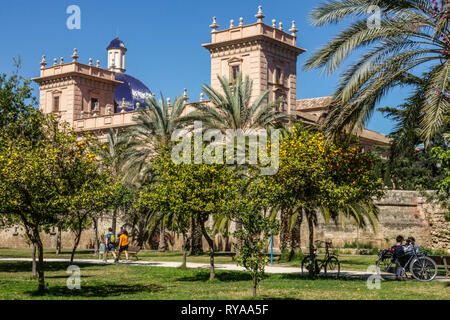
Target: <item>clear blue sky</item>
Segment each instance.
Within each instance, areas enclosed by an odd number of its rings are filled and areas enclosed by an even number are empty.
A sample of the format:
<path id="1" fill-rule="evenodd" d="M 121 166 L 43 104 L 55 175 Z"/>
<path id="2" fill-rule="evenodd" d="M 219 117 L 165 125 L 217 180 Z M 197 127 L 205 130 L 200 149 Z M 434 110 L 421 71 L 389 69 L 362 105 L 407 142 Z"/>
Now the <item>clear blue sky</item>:
<path id="1" fill-rule="evenodd" d="M 155 93 L 163 92 L 165 96 L 173 97 L 182 94 L 183 88 L 187 88 L 190 98 L 197 100 L 201 91 L 201 85 L 210 82 L 210 70 L 209 53 L 200 45 L 210 41 L 210 26 L 213 16 L 217 16 L 217 23 L 223 28 L 229 26 L 230 19 L 234 19 L 237 23 L 242 15 L 245 24 L 254 23 L 258 5 L 262 5 L 266 23 L 270 25 L 272 19 L 283 22 L 285 29 L 289 29 L 291 21 L 295 19 L 298 30 L 298 45 L 309 51 L 299 57 L 297 95 L 298 99 L 331 95 L 339 78 L 338 74 L 328 77 L 320 76 L 319 71 L 303 72 L 302 66 L 309 53 L 323 45 L 344 26 L 313 28 L 307 18 L 311 9 L 318 4 L 320 0 L 257 0 L 236 0 L 218 1 L 196 0 L 167 0 L 163 1 L 145 0 L 122 1 L 52 0 L 33 1 L 25 0 L 15 0 L 3 4 L 0 13 L 0 37 L 2 44 L 0 51 L 0 72 L 10 73 L 12 69 L 12 58 L 21 55 L 23 65 L 22 72 L 25 77 L 38 77 L 41 57 L 44 53 L 50 65 L 55 58 L 63 57 L 69 62 L 74 47 L 78 48 L 81 63 L 88 63 L 89 57 L 100 60 L 102 68 L 106 66 L 106 48 L 119 29 L 119 36 L 127 46 L 127 73 L 140 79 Z M 66 26 L 66 21 L 69 16 L 66 12 L 67 6 L 77 4 L 81 9 L 81 30 L 69 30 Z M 367 128 L 387 134 L 391 131 L 393 124 L 376 112 Z M 380 106 L 394 106 L 402 102 L 406 90 L 397 90 L 381 102 Z"/>

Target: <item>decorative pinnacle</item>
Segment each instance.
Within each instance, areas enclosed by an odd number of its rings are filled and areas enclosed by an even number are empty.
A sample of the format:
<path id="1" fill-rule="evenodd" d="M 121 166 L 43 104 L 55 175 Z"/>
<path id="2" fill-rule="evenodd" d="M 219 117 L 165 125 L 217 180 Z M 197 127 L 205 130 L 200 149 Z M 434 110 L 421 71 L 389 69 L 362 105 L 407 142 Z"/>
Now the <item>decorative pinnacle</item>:
<path id="1" fill-rule="evenodd" d="M 40 63 L 41 67 L 42 65 L 41 69 L 44 69 L 47 64 L 46 60 L 45 59 L 46 56 L 44 54 Z"/>
<path id="2" fill-rule="evenodd" d="M 77 54 L 77 50 L 78 49 L 74 48 L 73 53 L 71 57 L 73 58 L 73 62 L 76 62 L 79 57 L 78 52 Z"/>
<path id="3" fill-rule="evenodd" d="M 93 64 L 93 59 L 91 58 L 89 58 L 89 66 L 92 66 Z"/>
<path id="4" fill-rule="evenodd" d="M 273 19 L 272 22 L 272 27 L 275 28 L 276 28 L 276 19 Z"/>
<path id="5" fill-rule="evenodd" d="M 230 21 L 230 28 L 234 28 L 235 26 L 234 25 L 234 21 L 232 18 Z"/>
<path id="6" fill-rule="evenodd" d="M 183 96 L 185 101 L 189 100 L 187 93 L 187 89 L 185 87 L 184 90 Z"/>
<path id="7" fill-rule="evenodd" d="M 292 25 L 290 29 L 289 28 L 289 33 L 290 31 L 292 35 L 293 35 L 294 37 L 296 32 L 297 34 L 298 30 L 296 27 L 294 19 L 292 22 Z"/>
<path id="8" fill-rule="evenodd" d="M 200 102 L 204 102 L 204 93 L 200 93 Z"/>
<path id="9" fill-rule="evenodd" d="M 96 67 L 99 68 L 100 68 L 100 62 L 98 59 L 96 62 Z"/>
<path id="10" fill-rule="evenodd" d="M 258 19 L 257 21 L 258 23 L 262 23 L 263 22 L 262 19 L 266 17 L 265 16 L 262 11 L 262 6 L 258 6 L 258 13 L 254 16 Z"/>
<path id="11" fill-rule="evenodd" d="M 53 66 L 56 66 L 57 64 L 57 58 L 54 58 L 53 62 Z"/>
<path id="12" fill-rule="evenodd" d="M 244 24 L 244 20 L 243 17 L 240 17 L 239 20 L 239 25 L 241 28 Z"/>
<path id="13" fill-rule="evenodd" d="M 64 63 L 64 59 L 62 56 L 60 59 L 60 65 L 63 65 Z"/>
<path id="14" fill-rule="evenodd" d="M 219 26 L 216 22 L 216 18 L 214 15 L 213 19 L 213 23 L 210 26 L 210 28 L 213 30 L 211 31 L 212 33 L 216 32 L 216 29 L 220 27 Z"/>
<path id="15" fill-rule="evenodd" d="M 122 113 L 126 112 L 125 108 L 126 110 L 125 98 L 122 98 L 121 110 L 121 114 Z"/>
<path id="16" fill-rule="evenodd" d="M 283 23 L 281 22 L 279 22 L 279 30 L 283 31 Z"/>
<path id="17" fill-rule="evenodd" d="M 166 102 L 167 100 L 167 105 L 170 106 L 171 106 L 171 100 L 172 99 L 168 98 L 167 98 Z"/>

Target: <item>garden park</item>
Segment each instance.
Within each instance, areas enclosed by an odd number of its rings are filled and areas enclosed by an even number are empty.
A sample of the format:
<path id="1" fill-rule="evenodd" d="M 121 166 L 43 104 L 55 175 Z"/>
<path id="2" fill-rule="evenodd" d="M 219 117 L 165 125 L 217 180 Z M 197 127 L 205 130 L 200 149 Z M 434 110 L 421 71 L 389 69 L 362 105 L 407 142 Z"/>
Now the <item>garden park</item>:
<path id="1" fill-rule="evenodd" d="M 268 91 L 255 98 L 251 96 L 253 81 L 239 72 L 234 79 L 219 76 L 221 91 L 204 84 L 202 88 L 208 101 L 187 104 L 183 96 L 176 97 L 171 103 L 162 96 L 149 98 L 137 114 L 134 126 L 121 130 L 110 129 L 106 137 L 101 139 L 88 131 L 80 132 L 59 121 L 58 116 L 40 112 L 29 81 L 20 75 L 20 61 L 16 61 L 17 70 L 11 75 L 0 75 L 0 229 L 21 227 L 30 249 L 0 248 L 0 299 L 188 299 L 339 299 L 362 300 L 426 299 L 441 300 L 450 298 L 446 251 L 419 247 L 407 265 L 399 266 L 395 256 L 367 244 L 349 243 L 339 248 L 320 242 L 315 233 L 319 219 L 333 225 L 348 223 L 377 232 L 379 221 L 379 209 L 374 202 L 390 190 L 433 190 L 426 199 L 444 209 L 445 222 L 450 220 L 449 83 L 450 53 L 448 27 L 449 8 L 445 1 L 327 1 L 309 14 L 315 26 L 321 27 L 355 17 L 356 21 L 325 46 L 313 53 L 305 64 L 305 69 L 320 69 L 333 74 L 354 51 L 371 45 L 371 49 L 345 69 L 326 116 L 315 125 L 293 118 L 279 108 L 282 98 L 269 102 Z M 390 148 L 364 151 L 356 133 L 370 117 L 378 101 L 395 87 L 413 87 L 411 96 L 401 106 L 381 108 L 383 112 L 397 122 Z M 139 247 L 138 260 L 103 261 L 105 230 L 99 230 L 98 222 L 106 217 L 112 221 L 113 234 L 118 233 L 117 220 L 128 220 L 131 244 Z M 68 232 L 74 237 L 71 248 L 62 247 L 60 241 L 54 249 L 44 247 L 43 234 Z M 369 28 L 363 15 L 374 2 L 386 12 L 378 29 Z M 93 228 L 96 237 L 91 251 L 79 247 L 83 233 Z M 235 137 L 225 145 L 219 138 L 228 130 L 244 132 L 243 144 Z M 181 251 L 168 250 L 166 234 L 176 234 L 181 240 Z M 231 250 L 217 250 L 216 235 L 229 239 Z M 274 235 L 280 236 L 280 250 L 274 256 L 270 245 Z M 308 243 L 300 243 L 300 228 L 306 225 Z M 428 256 L 444 257 L 442 262 L 433 261 Z M 200 122 L 200 140 L 194 126 Z M 205 138 L 209 129 L 216 133 Z M 391 273 L 391 277 L 381 277 L 382 273 Z"/>

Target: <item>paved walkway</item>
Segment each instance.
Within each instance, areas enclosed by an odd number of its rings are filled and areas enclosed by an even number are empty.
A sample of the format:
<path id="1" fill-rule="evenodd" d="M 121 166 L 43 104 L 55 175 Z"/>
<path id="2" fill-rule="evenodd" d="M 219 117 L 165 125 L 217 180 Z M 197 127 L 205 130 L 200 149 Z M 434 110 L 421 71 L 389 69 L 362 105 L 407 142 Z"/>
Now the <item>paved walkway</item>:
<path id="1" fill-rule="evenodd" d="M 175 268 L 180 266 L 180 262 L 145 261 L 141 260 L 137 261 L 131 260 L 126 261 L 121 261 L 120 264 L 135 265 L 162 267 L 168 267 Z M 280 274 L 302 274 L 301 268 L 291 267 L 270 266 L 270 265 L 265 268 L 265 273 Z M 358 271 L 342 270 L 340 273 L 340 277 L 361 278 L 365 279 L 374 274 L 366 271 Z M 95 264 L 99 265 L 112 264 L 114 263 L 112 259 L 106 263 L 102 260 L 98 259 L 75 259 L 73 264 Z M 215 270 L 238 271 L 245 271 L 245 268 L 231 264 L 215 264 Z M 202 268 L 209 269 L 209 264 L 201 263 L 193 263 L 187 262 L 187 268 Z M 31 262 L 32 258 L 0 258 L 0 261 L 27 261 Z M 55 259 L 51 258 L 43 260 L 46 262 L 69 262 L 71 259 Z M 447 278 L 439 276 L 434 281 L 450 282 L 450 278 Z M 395 278 L 395 276 L 388 274 L 389 277 Z M 333 276 L 332 272 L 329 276 Z"/>

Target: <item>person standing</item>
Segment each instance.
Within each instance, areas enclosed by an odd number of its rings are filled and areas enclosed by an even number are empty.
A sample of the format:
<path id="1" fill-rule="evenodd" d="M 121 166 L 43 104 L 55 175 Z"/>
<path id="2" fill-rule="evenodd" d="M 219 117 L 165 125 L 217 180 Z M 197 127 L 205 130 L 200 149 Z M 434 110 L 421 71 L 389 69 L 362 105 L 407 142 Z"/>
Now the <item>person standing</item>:
<path id="1" fill-rule="evenodd" d="M 119 251 L 117 260 L 119 260 L 122 252 L 125 252 L 126 262 L 128 259 L 128 248 L 129 244 L 128 239 L 128 234 L 126 230 L 123 230 L 122 233 L 119 238 Z"/>
<path id="2" fill-rule="evenodd" d="M 117 259 L 117 258 L 115 250 L 116 250 L 115 236 L 112 228 L 108 228 L 108 232 L 105 237 L 105 253 L 104 262 L 107 262 L 108 254 L 110 252 L 111 252 L 115 260 L 116 263 Z"/>

